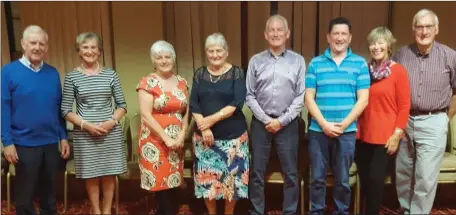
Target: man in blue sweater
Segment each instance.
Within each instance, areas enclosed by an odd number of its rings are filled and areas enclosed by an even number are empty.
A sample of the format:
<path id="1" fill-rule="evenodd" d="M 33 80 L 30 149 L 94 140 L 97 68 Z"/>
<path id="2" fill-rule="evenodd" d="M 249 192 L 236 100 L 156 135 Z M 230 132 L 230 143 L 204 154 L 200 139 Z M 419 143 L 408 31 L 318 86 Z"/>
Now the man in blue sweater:
<path id="1" fill-rule="evenodd" d="M 24 30 L 21 42 L 24 53 L 23 57 L 4 66 L 1 72 L 1 100 L 2 104 L 1 115 L 1 137 L 4 148 L 4 154 L 9 163 L 15 164 L 16 172 L 15 197 L 17 215 L 36 214 L 33 205 L 33 193 L 39 182 L 40 192 L 40 214 L 57 214 L 56 205 L 56 175 L 59 159 L 59 141 L 61 146 L 60 154 L 64 159 L 69 156 L 70 150 L 67 139 L 65 122 L 60 114 L 60 108 L 62 92 L 59 74 L 55 68 L 43 62 L 48 49 L 48 37 L 46 32 L 38 26 L 29 26 Z"/>

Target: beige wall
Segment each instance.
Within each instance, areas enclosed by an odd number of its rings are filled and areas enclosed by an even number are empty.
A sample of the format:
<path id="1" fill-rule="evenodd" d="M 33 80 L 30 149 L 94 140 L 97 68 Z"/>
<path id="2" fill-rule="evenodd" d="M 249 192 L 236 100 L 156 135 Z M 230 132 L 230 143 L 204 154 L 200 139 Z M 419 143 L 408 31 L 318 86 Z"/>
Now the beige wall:
<path id="1" fill-rule="evenodd" d="M 126 99 L 128 107 L 128 112 L 127 116 L 130 118 L 139 111 L 137 99 L 137 94 L 135 89 L 140 79 L 153 71 L 150 58 L 150 48 L 154 41 L 160 40 L 164 38 L 163 19 L 163 3 L 159 2 L 112 2 L 112 18 L 113 40 L 115 69 L 119 75 Z"/>

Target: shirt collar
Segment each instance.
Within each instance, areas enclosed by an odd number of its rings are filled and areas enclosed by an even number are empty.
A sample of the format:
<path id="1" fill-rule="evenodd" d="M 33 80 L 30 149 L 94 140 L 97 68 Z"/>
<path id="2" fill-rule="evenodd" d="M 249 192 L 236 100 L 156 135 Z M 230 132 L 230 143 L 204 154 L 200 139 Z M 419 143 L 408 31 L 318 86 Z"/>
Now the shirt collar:
<path id="1" fill-rule="evenodd" d="M 332 59 L 330 48 L 329 47 L 325 50 L 324 54 L 327 58 Z M 347 52 L 345 58 L 346 58 L 352 55 L 352 50 L 349 46 L 349 48 L 347 48 Z"/>
<path id="2" fill-rule="evenodd" d="M 42 60 L 40 63 L 39 68 L 35 70 L 32 65 L 32 64 L 25 56 L 24 54 L 20 59 L 19 61 L 28 68 L 35 72 L 39 72 L 42 68 L 44 64 L 44 63 Z"/>
<path id="3" fill-rule="evenodd" d="M 275 57 L 273 58 L 278 57 L 284 57 L 287 51 L 287 49 L 283 49 L 285 50 L 280 54 L 276 56 L 272 53 L 271 49 L 267 49 L 270 56 L 271 57 Z"/>
<path id="4" fill-rule="evenodd" d="M 432 45 L 431 49 L 429 53 L 425 54 L 420 53 L 419 49 L 418 49 L 416 41 L 415 44 L 414 42 L 412 46 L 412 50 L 416 55 L 418 57 L 425 57 L 429 55 L 431 53 L 436 49 L 437 42 L 435 40 Z"/>

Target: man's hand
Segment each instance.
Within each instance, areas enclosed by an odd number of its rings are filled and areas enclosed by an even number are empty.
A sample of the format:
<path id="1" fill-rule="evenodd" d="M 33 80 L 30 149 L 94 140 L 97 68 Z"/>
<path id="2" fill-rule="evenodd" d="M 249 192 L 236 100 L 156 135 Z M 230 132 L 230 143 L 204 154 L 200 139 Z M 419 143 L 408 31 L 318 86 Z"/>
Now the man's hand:
<path id="1" fill-rule="evenodd" d="M 280 122 L 277 118 L 270 121 L 270 122 L 265 125 L 265 127 L 269 132 L 274 133 L 278 132 L 283 126 L 282 126 Z"/>
<path id="2" fill-rule="evenodd" d="M 62 140 L 60 141 L 61 147 L 61 155 L 63 159 L 67 159 L 69 157 L 70 153 L 70 146 L 67 140 Z"/>
<path id="3" fill-rule="evenodd" d="M 18 162 L 19 158 L 15 147 L 14 144 L 11 144 L 11 145 L 4 147 L 4 155 L 7 161 L 12 164 L 16 164 Z"/>
<path id="4" fill-rule="evenodd" d="M 349 124 L 348 124 L 344 122 L 339 122 L 341 123 L 335 123 L 335 126 L 339 134 L 339 135 L 344 133 L 347 128 L 348 128 Z"/>
<path id="5" fill-rule="evenodd" d="M 327 136 L 332 138 L 340 136 L 343 132 L 339 131 L 342 130 L 336 126 L 336 123 L 328 122 L 324 122 L 323 125 L 321 125 L 323 131 Z"/>

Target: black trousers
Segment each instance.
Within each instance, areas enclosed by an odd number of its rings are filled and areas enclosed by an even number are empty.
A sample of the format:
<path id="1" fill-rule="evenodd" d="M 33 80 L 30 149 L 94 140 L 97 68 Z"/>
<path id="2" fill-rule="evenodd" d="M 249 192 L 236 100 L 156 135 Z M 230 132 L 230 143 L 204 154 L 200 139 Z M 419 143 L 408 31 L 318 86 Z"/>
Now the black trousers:
<path id="1" fill-rule="evenodd" d="M 178 200 L 175 195 L 175 191 L 179 188 L 171 188 L 173 189 L 168 189 L 155 192 L 155 199 L 157 203 L 158 207 L 157 211 L 156 212 L 157 215 L 173 215 L 177 214 L 177 204 L 176 203 Z"/>
<path id="2" fill-rule="evenodd" d="M 40 215 L 57 215 L 56 202 L 56 173 L 58 169 L 58 164 L 60 160 L 60 155 L 57 143 L 36 147 L 26 147 L 15 145 L 19 159 L 18 163 L 15 166 L 16 172 L 15 183 L 15 188 L 14 192 L 16 205 L 16 211 L 17 215 L 36 215 L 33 204 L 33 197 L 35 188 L 39 188 L 40 208 Z"/>
<path id="3" fill-rule="evenodd" d="M 390 158 L 384 145 L 366 143 L 358 140 L 356 144 L 355 160 L 358 168 L 360 180 L 362 197 L 364 197 L 365 205 L 365 209 L 364 213 L 361 211 L 362 214 L 374 214 L 378 215 L 379 213 L 383 197 L 384 189 L 384 182 L 386 175 L 388 171 L 388 163 Z"/>

